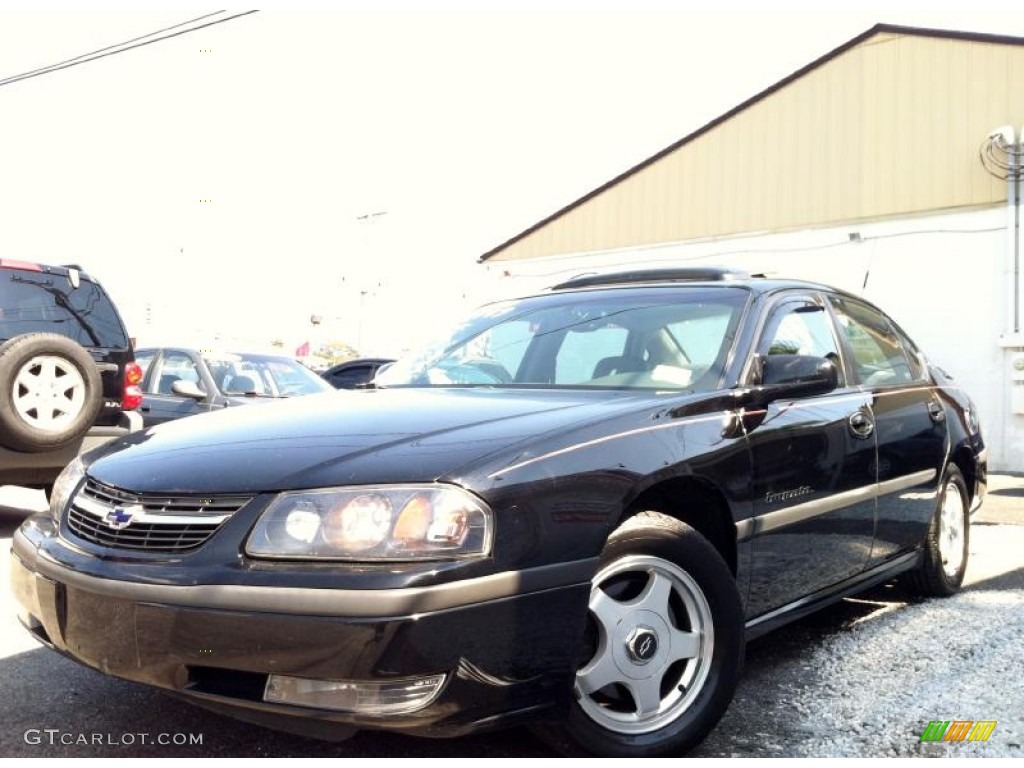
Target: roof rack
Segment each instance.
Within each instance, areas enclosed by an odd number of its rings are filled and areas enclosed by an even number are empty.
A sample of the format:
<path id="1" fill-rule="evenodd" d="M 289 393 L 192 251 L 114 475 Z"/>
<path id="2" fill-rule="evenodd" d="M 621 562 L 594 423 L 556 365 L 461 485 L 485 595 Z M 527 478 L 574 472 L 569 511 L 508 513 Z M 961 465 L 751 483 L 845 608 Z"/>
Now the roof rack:
<path id="1" fill-rule="evenodd" d="M 684 268 L 651 269 L 579 276 L 554 286 L 551 290 L 559 290 L 618 284 L 666 282 L 701 281 L 722 281 L 751 278 L 750 274 L 741 270 L 719 267 L 688 267 Z"/>

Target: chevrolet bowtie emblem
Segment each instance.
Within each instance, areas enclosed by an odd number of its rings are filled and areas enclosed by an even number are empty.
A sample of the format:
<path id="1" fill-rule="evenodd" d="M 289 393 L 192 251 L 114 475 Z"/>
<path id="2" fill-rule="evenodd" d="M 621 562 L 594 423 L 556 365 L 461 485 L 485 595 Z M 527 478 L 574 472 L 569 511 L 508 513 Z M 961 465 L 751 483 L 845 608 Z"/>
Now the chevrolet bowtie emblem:
<path id="1" fill-rule="evenodd" d="M 115 507 L 103 518 L 106 526 L 114 530 L 121 530 L 129 526 L 136 515 L 143 510 L 139 507 Z"/>

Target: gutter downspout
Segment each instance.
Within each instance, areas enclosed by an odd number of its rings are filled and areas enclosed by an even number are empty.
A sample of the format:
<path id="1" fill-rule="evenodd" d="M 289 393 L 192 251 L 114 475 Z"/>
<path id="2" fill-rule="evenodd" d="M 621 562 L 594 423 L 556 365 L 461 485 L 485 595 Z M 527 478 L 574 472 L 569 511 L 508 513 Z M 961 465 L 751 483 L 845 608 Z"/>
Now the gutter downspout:
<path id="1" fill-rule="evenodd" d="M 1022 170 L 1024 163 L 1024 126 L 1022 126 L 1017 141 L 1013 146 L 1012 153 L 1013 170 L 1008 181 L 1010 188 L 1008 194 L 1012 196 L 1013 214 L 1014 218 L 1013 227 L 1013 268 L 1014 314 L 1012 332 L 1015 336 L 1021 333 L 1023 321 L 1021 301 L 1024 296 L 1024 274 L 1020 259 L 1020 189 Z"/>
<path id="2" fill-rule="evenodd" d="M 1006 305 L 1005 338 L 1013 338 L 1020 330 L 1020 298 L 1019 279 L 1020 275 L 1019 252 L 1019 210 L 1018 197 L 1019 185 L 1016 164 L 1017 145 L 1012 128 L 1006 127 L 1003 134 L 1008 141 L 1006 147 L 1010 168 L 1006 176 L 1007 182 L 1007 235 L 1004 273 L 1006 277 Z"/>

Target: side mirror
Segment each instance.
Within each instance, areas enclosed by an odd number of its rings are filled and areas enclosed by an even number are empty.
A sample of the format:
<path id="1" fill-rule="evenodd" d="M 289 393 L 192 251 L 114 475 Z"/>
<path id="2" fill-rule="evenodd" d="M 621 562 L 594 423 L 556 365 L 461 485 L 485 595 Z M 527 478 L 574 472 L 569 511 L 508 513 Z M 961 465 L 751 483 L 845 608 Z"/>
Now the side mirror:
<path id="1" fill-rule="evenodd" d="M 172 393 L 178 395 L 191 398 L 198 400 L 204 400 L 207 395 L 198 386 L 195 382 L 183 380 L 180 380 L 173 383 L 172 388 Z"/>
<path id="2" fill-rule="evenodd" d="M 761 386 L 756 389 L 759 402 L 765 403 L 784 398 L 799 398 L 825 394 L 838 388 L 838 372 L 834 363 L 826 358 L 802 355 L 770 355 L 762 358 Z"/>

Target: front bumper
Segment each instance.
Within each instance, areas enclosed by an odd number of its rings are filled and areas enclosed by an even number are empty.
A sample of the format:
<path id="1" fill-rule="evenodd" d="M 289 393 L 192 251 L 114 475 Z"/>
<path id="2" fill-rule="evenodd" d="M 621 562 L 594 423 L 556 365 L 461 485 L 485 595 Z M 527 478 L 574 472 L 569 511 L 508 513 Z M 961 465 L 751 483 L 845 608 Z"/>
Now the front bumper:
<path id="1" fill-rule="evenodd" d="M 178 585 L 109 579 L 61 564 L 60 548 L 74 549 L 59 537 L 47 515 L 36 515 L 14 536 L 11 581 L 23 623 L 42 643 L 101 672 L 167 689 L 205 706 L 269 726 L 324 738 L 343 737 L 358 729 L 396 730 L 426 736 L 454 736 L 543 716 L 558 716 L 569 703 L 594 563 L 588 560 L 425 587 L 387 590 L 343 590 L 234 585 Z M 267 703 L 262 699 L 269 673 L 320 680 L 373 681 L 417 678 L 444 673 L 448 677 L 440 696 L 422 709 L 401 715 L 375 715 Z"/>

